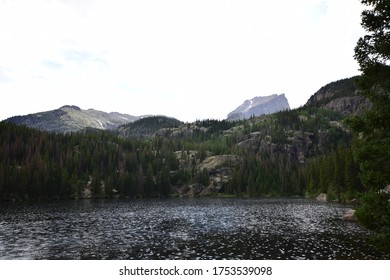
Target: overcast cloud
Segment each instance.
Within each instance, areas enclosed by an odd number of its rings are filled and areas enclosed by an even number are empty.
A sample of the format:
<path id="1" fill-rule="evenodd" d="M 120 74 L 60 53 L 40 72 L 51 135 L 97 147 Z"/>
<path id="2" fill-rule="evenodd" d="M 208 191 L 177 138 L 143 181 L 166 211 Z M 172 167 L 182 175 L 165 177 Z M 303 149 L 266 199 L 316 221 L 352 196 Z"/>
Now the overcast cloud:
<path id="1" fill-rule="evenodd" d="M 302 106 L 311 95 L 326 83 L 359 74 L 358 66 L 353 57 L 353 50 L 357 40 L 363 33 L 360 24 L 360 14 L 363 8 L 358 0 L 286 0 L 272 1 L 252 0 L 227 1 L 145 0 L 140 1 L 98 0 L 11 0 L 0 0 L 0 120 L 11 116 L 55 109 L 65 104 L 107 111 L 116 111 L 133 115 L 154 114 L 164 114 L 185 121 L 208 118 L 222 119 L 246 99 L 277 93 L 285 93 L 292 107 Z"/>

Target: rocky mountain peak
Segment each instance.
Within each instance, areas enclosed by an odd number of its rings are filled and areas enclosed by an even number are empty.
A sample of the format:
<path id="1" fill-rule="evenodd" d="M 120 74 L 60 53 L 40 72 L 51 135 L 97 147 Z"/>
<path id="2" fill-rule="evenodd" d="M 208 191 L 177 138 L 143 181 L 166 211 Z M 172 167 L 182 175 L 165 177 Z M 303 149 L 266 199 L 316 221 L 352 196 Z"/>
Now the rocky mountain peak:
<path id="1" fill-rule="evenodd" d="M 227 119 L 232 121 L 236 120 L 247 119 L 253 116 L 258 116 L 263 115 L 270 114 L 281 111 L 290 109 L 288 101 L 284 94 L 273 94 L 268 96 L 261 96 L 255 97 L 250 100 L 247 100 L 233 111 L 229 113 Z"/>

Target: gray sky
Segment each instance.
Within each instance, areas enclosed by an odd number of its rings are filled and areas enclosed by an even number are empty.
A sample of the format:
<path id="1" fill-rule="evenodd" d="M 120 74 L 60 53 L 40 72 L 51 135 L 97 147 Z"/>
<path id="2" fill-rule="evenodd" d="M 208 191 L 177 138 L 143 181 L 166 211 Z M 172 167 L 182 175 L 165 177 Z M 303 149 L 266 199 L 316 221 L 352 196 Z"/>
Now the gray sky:
<path id="1" fill-rule="evenodd" d="M 84 109 L 92 108 L 108 112 L 115 111 L 134 115 L 161 114 L 175 117 L 183 121 L 210 118 L 222 119 L 245 100 L 258 96 L 285 93 L 292 108 L 300 107 L 322 86 L 330 82 L 359 74 L 358 66 L 352 56 L 357 39 L 364 34 L 360 26 L 360 15 L 363 8 L 359 0 L 280 0 L 276 1 L 256 0 L 195 0 L 141 0 L 0 0 L 0 120 L 13 116 L 55 109 L 65 105 L 76 105 Z"/>

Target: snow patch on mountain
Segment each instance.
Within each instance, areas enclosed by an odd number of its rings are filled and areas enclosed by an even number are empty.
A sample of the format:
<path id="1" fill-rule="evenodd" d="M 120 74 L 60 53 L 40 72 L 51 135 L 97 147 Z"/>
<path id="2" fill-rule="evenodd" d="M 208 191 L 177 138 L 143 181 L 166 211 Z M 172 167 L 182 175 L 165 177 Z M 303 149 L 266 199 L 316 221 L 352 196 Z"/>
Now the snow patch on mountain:
<path id="1" fill-rule="evenodd" d="M 247 119 L 253 116 L 258 116 L 267 114 L 271 114 L 277 112 L 285 110 L 289 110 L 290 108 L 288 101 L 284 94 L 276 95 L 278 94 L 273 94 L 273 95 L 261 97 L 255 97 L 250 100 L 246 100 L 243 104 L 238 107 L 230 113 L 228 115 L 227 119 L 232 121 L 236 120 Z"/>

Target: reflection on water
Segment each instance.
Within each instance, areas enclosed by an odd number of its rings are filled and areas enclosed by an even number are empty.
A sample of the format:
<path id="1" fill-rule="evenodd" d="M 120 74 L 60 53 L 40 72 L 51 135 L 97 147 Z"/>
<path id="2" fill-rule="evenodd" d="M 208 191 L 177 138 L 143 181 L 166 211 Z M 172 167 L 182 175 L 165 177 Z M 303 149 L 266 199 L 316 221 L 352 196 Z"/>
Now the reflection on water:
<path id="1" fill-rule="evenodd" d="M 146 199 L 142 200 L 90 200 L 16 205 L 15 204 L 0 205 L 0 259 L 7 259 L 373 259 L 390 257 L 374 250 L 365 240 L 369 233 L 354 223 L 343 222 L 340 218 L 347 209 L 343 205 L 319 203 L 315 201 L 304 199 Z"/>

